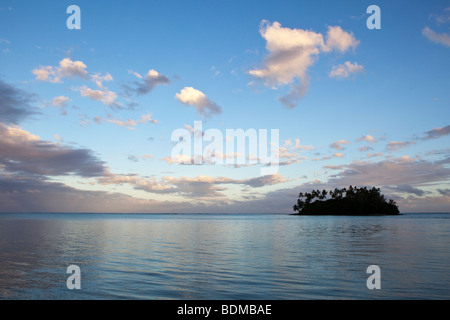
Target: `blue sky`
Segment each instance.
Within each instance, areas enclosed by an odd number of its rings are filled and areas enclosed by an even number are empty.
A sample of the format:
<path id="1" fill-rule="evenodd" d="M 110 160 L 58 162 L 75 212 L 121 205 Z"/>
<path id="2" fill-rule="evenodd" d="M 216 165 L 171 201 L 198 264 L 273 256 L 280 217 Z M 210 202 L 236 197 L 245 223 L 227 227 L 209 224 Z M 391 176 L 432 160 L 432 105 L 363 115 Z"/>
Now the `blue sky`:
<path id="1" fill-rule="evenodd" d="M 399 204 L 401 211 L 448 211 L 450 202 L 450 143 L 449 102 L 450 7 L 446 1 L 223 1 L 108 2 L 104 1 L 1 1 L 0 6 L 0 130 L 0 187 L 4 192 L 0 197 L 1 211 L 172 212 L 290 212 L 299 191 L 356 185 L 376 186 Z M 202 121 L 203 130 L 216 129 L 226 135 L 226 129 L 279 129 L 280 167 L 274 175 L 260 175 L 264 164 L 234 166 L 177 164 L 170 160 L 172 148 L 171 135 L 176 129 L 194 127 L 194 121 Z M 66 27 L 67 7 L 73 3 L 81 8 L 81 30 L 71 30 Z M 381 29 L 368 29 L 366 8 L 374 3 L 381 9 Z"/>

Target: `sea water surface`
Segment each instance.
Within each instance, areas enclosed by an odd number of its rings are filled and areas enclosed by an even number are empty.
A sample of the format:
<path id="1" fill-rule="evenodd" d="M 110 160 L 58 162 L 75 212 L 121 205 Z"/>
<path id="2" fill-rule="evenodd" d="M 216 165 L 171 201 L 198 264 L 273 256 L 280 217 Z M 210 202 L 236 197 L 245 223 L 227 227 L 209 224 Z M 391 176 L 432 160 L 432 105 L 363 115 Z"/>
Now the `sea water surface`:
<path id="1" fill-rule="evenodd" d="M 320 216 L 296 216 L 277 214 L 228 215 L 220 214 L 57 214 L 30 213 L 26 214 L 0 214 L 0 299 L 150 299 L 243 300 L 356 299 L 450 299 L 450 214 L 406 214 L 398 216 L 352 217 Z M 78 265 L 81 271 L 81 290 L 68 290 L 66 283 L 68 278 L 67 269 L 69 265 Z M 381 271 L 381 289 L 368 290 L 366 283 L 369 276 L 366 269 L 371 265 L 378 265 Z"/>

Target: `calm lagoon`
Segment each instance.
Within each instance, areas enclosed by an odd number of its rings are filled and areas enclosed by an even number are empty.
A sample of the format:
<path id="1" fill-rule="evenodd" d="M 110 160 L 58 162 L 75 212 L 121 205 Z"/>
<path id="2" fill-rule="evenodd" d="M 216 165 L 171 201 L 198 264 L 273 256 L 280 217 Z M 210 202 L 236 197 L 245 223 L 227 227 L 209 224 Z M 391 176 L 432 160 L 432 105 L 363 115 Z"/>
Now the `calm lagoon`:
<path id="1" fill-rule="evenodd" d="M 296 216 L 277 214 L 88 214 L 38 213 L 22 214 L 2 213 L 0 217 L 0 299 L 137 299 L 254 300 L 258 299 L 283 300 L 314 299 L 450 299 L 450 214 L 408 214 L 376 217 Z M 81 290 L 69 290 L 66 285 L 67 267 L 74 264 L 81 269 Z M 371 265 L 379 265 L 381 272 L 381 290 L 369 290 L 366 285 L 367 269 Z"/>

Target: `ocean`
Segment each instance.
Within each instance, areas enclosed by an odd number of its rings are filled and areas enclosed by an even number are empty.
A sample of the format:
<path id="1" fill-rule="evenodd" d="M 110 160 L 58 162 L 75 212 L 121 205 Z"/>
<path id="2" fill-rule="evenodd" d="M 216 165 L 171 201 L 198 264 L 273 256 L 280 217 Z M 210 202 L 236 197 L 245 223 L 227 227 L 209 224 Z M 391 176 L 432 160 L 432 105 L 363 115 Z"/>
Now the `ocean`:
<path id="1" fill-rule="evenodd" d="M 403 214 L 399 216 L 346 217 L 342 216 L 297 216 L 277 214 L 148 214 L 2 213 L 0 217 L 0 299 L 39 300 L 85 299 L 208 300 L 243 300 L 416 299 L 450 299 L 450 214 Z M 368 289 L 368 266 L 378 266 L 379 289 Z M 72 275 L 67 269 L 73 265 L 79 267 L 78 282 L 81 289 L 69 289 L 68 280 Z"/>

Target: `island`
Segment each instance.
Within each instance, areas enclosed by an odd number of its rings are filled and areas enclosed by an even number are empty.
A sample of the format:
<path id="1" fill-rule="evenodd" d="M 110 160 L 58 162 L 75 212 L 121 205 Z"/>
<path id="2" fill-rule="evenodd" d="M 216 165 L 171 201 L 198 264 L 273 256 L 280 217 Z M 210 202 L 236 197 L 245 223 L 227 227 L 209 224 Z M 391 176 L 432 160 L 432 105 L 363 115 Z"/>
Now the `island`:
<path id="1" fill-rule="evenodd" d="M 384 195 L 382 195 L 379 188 L 374 187 L 370 188 L 365 187 L 357 188 L 359 187 L 348 186 L 350 188 L 336 189 L 328 191 L 324 190 L 313 190 L 309 193 L 304 193 L 300 192 L 297 202 L 293 207 L 294 215 L 356 215 L 360 216 L 375 215 L 397 215 L 401 214 L 395 201 L 391 199 L 387 201 Z"/>

